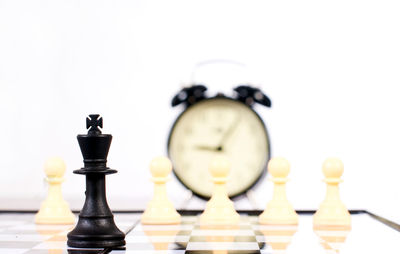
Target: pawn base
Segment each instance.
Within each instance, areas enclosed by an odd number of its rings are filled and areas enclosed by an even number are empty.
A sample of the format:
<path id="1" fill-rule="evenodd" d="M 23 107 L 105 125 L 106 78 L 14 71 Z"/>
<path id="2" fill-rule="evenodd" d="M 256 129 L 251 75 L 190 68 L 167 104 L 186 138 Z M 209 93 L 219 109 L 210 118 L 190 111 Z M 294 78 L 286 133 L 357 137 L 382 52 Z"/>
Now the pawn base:
<path id="1" fill-rule="evenodd" d="M 174 208 L 172 204 L 164 206 L 160 206 L 149 204 L 142 216 L 141 221 L 142 224 L 179 224 L 181 220 L 181 216 L 179 214 Z"/>
<path id="2" fill-rule="evenodd" d="M 123 246 L 125 245 L 125 234 L 118 229 L 115 224 L 112 215 L 107 217 L 97 218 L 80 217 L 76 227 L 67 235 L 68 239 L 67 244 L 69 247 L 84 248 L 113 248 Z"/>
<path id="3" fill-rule="evenodd" d="M 298 225 L 298 215 L 290 204 L 286 203 L 288 204 L 279 204 L 275 205 L 273 204 L 269 204 L 265 210 L 259 217 L 259 223 L 261 224 L 278 225 Z"/>
<path id="4" fill-rule="evenodd" d="M 96 238 L 86 238 L 86 240 L 68 240 L 66 244 L 70 247 L 79 248 L 115 248 L 120 247 L 126 245 L 125 240 L 99 240 Z"/>
<path id="5" fill-rule="evenodd" d="M 240 216 L 235 210 L 233 207 L 221 208 L 223 207 L 219 207 L 215 208 L 206 208 L 206 209 L 200 217 L 200 224 L 205 225 L 234 225 L 238 224 L 240 220 Z"/>
<path id="6" fill-rule="evenodd" d="M 35 223 L 38 224 L 74 224 L 75 222 L 75 216 L 71 211 L 69 208 L 68 204 L 65 202 L 60 203 L 56 204 L 49 204 L 47 201 L 43 202 L 41 207 L 37 214 L 35 216 Z"/>
<path id="7" fill-rule="evenodd" d="M 313 218 L 313 222 L 314 228 L 328 227 L 339 228 L 351 228 L 351 216 L 350 214 L 344 205 L 326 205 L 322 204 L 321 206 L 314 215 Z"/>

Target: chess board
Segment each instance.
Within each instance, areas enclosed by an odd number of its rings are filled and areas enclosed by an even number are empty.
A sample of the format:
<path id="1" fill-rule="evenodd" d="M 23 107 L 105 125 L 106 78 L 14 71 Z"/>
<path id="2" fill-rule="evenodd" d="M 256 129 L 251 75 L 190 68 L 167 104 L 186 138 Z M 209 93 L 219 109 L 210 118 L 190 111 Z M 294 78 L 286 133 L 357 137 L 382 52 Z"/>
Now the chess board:
<path id="1" fill-rule="evenodd" d="M 61 225 L 37 225 L 33 223 L 34 213 L 0 213 L 0 254 L 6 254 L 74 253 L 111 253 L 115 254 L 152 253 L 170 253 L 174 254 L 193 253 L 314 253 L 339 253 L 385 253 L 400 253 L 400 226 L 363 211 L 352 212 L 352 230 L 339 229 L 331 230 L 325 229 L 313 230 L 312 223 L 312 212 L 300 212 L 299 226 L 278 226 L 258 225 L 256 211 L 241 213 L 241 220 L 239 225 L 227 227 L 206 227 L 198 224 L 199 215 L 195 212 L 183 212 L 181 225 L 141 225 L 140 220 L 141 213 L 115 213 L 115 221 L 119 228 L 126 233 L 126 250 L 107 250 L 95 249 L 87 250 L 68 248 L 66 244 L 67 234 L 73 226 Z"/>

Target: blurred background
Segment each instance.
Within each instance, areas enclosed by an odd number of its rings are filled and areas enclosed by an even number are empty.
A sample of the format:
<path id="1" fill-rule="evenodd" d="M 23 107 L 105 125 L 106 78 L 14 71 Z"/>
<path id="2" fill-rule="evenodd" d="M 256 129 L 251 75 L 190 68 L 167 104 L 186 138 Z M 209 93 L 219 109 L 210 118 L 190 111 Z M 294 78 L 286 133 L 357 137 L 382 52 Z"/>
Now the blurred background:
<path id="1" fill-rule="evenodd" d="M 387 0 L 289 1 L 161 1 L 138 0 L 102 1 L 54 0 L 16 1 L 0 0 L 0 210 L 37 210 L 47 193 L 42 164 L 51 156 L 61 156 L 67 164 L 66 180 L 63 187 L 64 196 L 74 210 L 81 209 L 84 197 L 84 177 L 71 173 L 84 165 L 75 135 L 85 133 L 85 116 L 91 113 L 100 113 L 104 120 L 103 132 L 114 135 L 107 164 L 120 172 L 107 177 L 107 190 L 110 207 L 114 210 L 144 209 L 153 192 L 148 167 L 150 160 L 157 155 L 166 155 L 167 140 L 172 124 L 184 107 L 170 107 L 171 98 L 183 87 L 200 81 L 208 87 L 208 95 L 213 96 L 219 91 L 231 96 L 233 87 L 245 82 L 260 88 L 272 99 L 272 108 L 255 107 L 267 126 L 270 135 L 272 156 L 285 156 L 291 163 L 290 181 L 287 187 L 288 198 L 296 209 L 317 209 L 325 194 L 321 165 L 326 157 L 335 156 L 343 160 L 345 167 L 340 195 L 348 208 L 369 210 L 399 222 L 400 218 L 400 102 L 399 98 L 400 72 L 400 2 Z M 252 192 L 256 207 L 243 198 L 235 203 L 237 209 L 263 209 L 271 196 L 272 186 L 266 177 Z M 168 184 L 169 196 L 179 209 L 190 197 L 190 193 L 174 178 Z M 202 63 L 215 60 L 241 63 L 220 68 L 197 68 Z M 204 201 L 192 197 L 187 208 L 204 209 Z"/>

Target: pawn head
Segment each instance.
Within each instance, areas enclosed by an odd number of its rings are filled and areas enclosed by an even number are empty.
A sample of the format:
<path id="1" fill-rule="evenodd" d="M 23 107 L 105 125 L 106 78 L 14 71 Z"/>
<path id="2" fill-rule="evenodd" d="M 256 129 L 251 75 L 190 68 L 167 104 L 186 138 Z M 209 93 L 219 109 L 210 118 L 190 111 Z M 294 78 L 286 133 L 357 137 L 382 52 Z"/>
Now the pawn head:
<path id="1" fill-rule="evenodd" d="M 336 158 L 327 158 L 323 163 L 322 169 L 324 174 L 326 178 L 340 178 L 343 173 L 344 167 L 343 163 L 340 159 Z"/>
<path id="2" fill-rule="evenodd" d="M 168 158 L 164 156 L 158 156 L 160 157 L 156 157 L 151 161 L 150 166 L 150 171 L 153 177 L 157 178 L 160 177 L 167 177 L 172 170 L 172 164 Z"/>
<path id="3" fill-rule="evenodd" d="M 212 177 L 217 178 L 225 178 L 228 176 L 230 168 L 230 164 L 229 160 L 226 156 L 220 155 L 216 155 L 211 161 L 209 168 L 210 174 L 211 172 Z"/>
<path id="4" fill-rule="evenodd" d="M 268 163 L 268 171 L 273 177 L 278 178 L 287 178 L 288 175 L 290 170 L 290 165 L 288 161 L 284 158 L 280 157 L 274 157 L 273 159 L 272 157 Z"/>
<path id="5" fill-rule="evenodd" d="M 50 178 L 51 177 L 63 177 L 64 173 L 65 173 L 66 167 L 65 162 L 59 157 L 50 157 L 45 163 L 44 168 L 46 176 Z"/>

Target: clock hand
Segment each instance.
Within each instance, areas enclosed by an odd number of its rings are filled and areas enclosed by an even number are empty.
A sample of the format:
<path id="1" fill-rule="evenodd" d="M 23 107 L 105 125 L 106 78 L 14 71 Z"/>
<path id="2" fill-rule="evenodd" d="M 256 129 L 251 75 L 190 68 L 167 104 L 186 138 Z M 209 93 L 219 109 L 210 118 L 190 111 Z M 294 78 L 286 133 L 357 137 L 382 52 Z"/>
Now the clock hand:
<path id="1" fill-rule="evenodd" d="M 203 145 L 196 145 L 195 148 L 199 150 L 215 151 L 222 151 L 222 147 L 220 146 L 216 147 L 212 147 Z"/>
<path id="2" fill-rule="evenodd" d="M 230 137 L 238 125 L 240 121 L 240 115 L 236 114 L 236 116 L 232 124 L 229 126 L 228 130 L 223 133 L 222 138 L 221 138 L 218 146 L 217 147 L 204 145 L 196 145 L 195 148 L 199 150 L 204 150 L 209 151 L 220 152 L 224 151 L 223 146 L 228 138 Z"/>
<path id="3" fill-rule="evenodd" d="M 222 150 L 223 145 L 227 142 L 226 141 L 232 134 L 239 124 L 240 120 L 240 116 L 238 115 L 228 129 L 223 135 L 219 143 L 218 149 L 219 147 Z"/>

